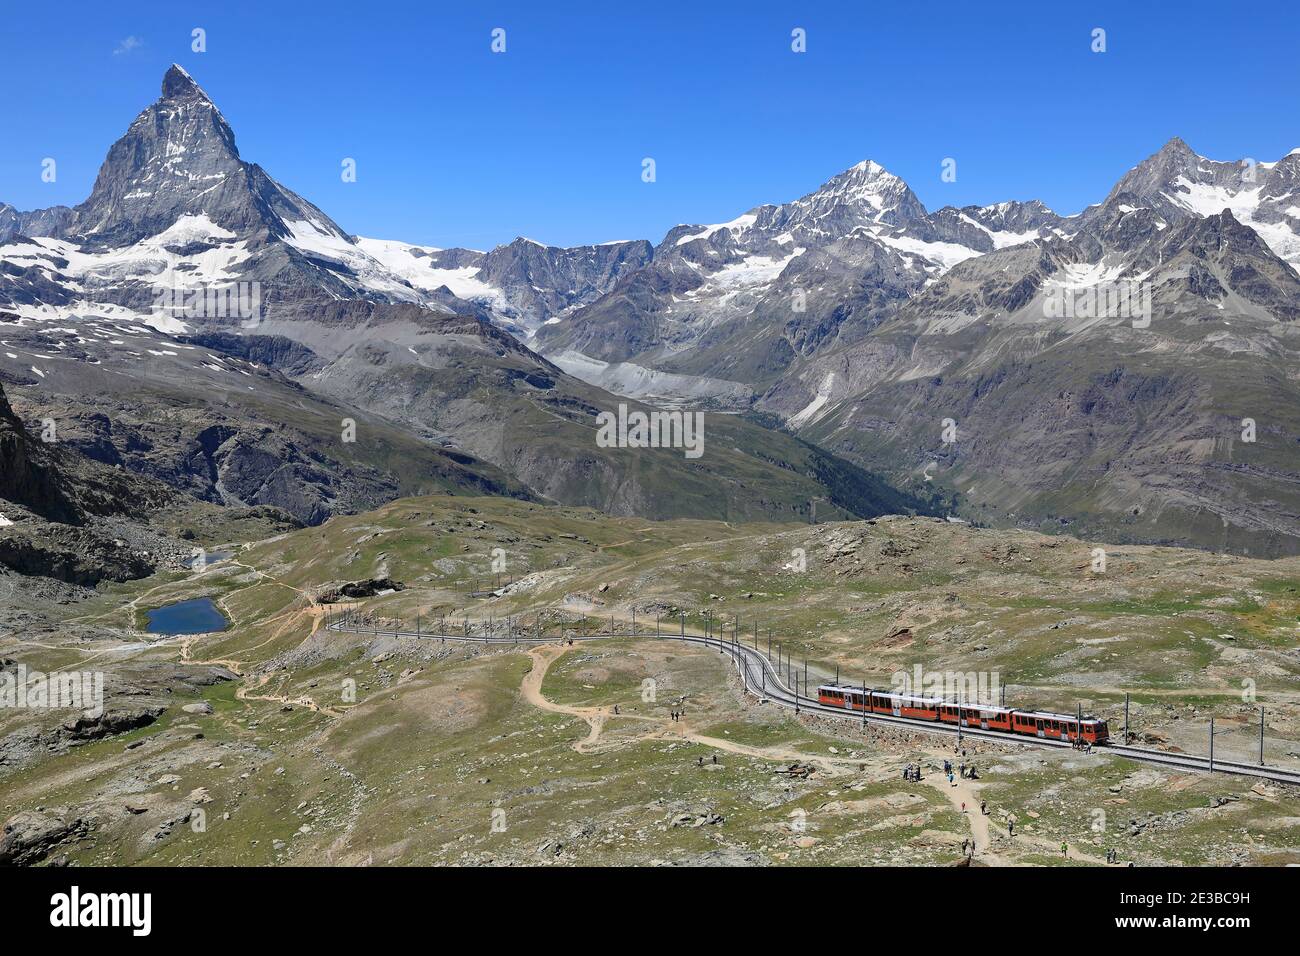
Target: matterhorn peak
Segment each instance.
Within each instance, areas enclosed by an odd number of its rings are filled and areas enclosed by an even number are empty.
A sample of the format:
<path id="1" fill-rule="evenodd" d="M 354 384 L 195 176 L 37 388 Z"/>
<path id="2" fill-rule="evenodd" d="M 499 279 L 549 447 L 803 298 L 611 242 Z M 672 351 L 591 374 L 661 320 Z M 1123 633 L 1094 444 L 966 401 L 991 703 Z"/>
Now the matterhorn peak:
<path id="1" fill-rule="evenodd" d="M 173 63 L 167 71 L 162 81 L 162 98 L 171 100 L 195 97 L 211 102 L 208 96 L 198 85 L 186 70 L 178 64 Z"/>

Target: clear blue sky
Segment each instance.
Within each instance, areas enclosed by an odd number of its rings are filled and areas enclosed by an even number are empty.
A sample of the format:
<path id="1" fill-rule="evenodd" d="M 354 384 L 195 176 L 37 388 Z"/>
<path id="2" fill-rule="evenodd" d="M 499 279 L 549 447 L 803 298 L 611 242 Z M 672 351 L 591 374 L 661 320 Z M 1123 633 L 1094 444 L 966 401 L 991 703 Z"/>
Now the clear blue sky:
<path id="1" fill-rule="evenodd" d="M 488 247 L 520 235 L 563 245 L 631 238 L 660 239 L 673 224 L 724 221 L 757 204 L 794 199 L 860 159 L 872 158 L 908 181 L 927 207 L 1038 197 L 1065 214 L 1099 200 L 1122 173 L 1175 134 L 1210 158 L 1273 160 L 1300 144 L 1300 15 L 1292 3 L 1150 2 L 910 3 L 710 2 L 397 3 L 319 0 L 309 4 L 220 3 L 6 3 L 0 10 L 0 58 L 6 78 L 0 105 L 0 199 L 25 209 L 84 200 L 107 148 L 157 95 L 162 74 L 173 60 L 187 68 L 232 122 L 242 154 L 321 207 L 350 232 L 444 246 Z M 344 185 L 338 174 L 344 156 L 358 160 L 358 182 Z M 58 159 L 58 182 L 40 182 L 40 162 L 46 155 Z M 490 53 L 490 30 L 507 29 L 507 53 Z M 191 29 L 206 28 L 208 52 L 191 53 Z M 1090 52 L 1092 28 L 1107 29 L 1107 53 Z M 806 28 L 808 53 L 791 53 L 790 32 Z M 657 160 L 658 182 L 641 182 L 641 159 Z M 940 181 L 940 163 L 957 159 L 957 182 Z"/>

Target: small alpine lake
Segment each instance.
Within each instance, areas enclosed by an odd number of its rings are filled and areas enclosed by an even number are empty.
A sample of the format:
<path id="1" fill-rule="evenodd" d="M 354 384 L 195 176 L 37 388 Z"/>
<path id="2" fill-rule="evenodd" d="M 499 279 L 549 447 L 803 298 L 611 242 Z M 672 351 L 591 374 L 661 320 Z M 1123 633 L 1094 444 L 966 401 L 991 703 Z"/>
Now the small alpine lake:
<path id="1" fill-rule="evenodd" d="M 148 624 L 146 630 L 150 633 L 169 635 L 199 634 L 227 630 L 228 622 L 211 598 L 205 597 L 173 604 L 147 611 Z"/>

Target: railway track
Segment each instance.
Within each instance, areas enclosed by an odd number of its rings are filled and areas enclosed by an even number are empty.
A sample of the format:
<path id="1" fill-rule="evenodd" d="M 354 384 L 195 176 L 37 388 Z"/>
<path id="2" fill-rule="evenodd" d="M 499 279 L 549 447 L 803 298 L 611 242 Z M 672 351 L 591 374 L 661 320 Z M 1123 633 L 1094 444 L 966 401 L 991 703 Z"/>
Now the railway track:
<path id="1" fill-rule="evenodd" d="M 1020 743 L 1047 748 L 1070 748 L 1071 744 L 1057 740 L 1021 736 L 910 718 L 848 710 L 828 706 L 791 688 L 783 678 L 779 669 L 763 651 L 740 642 L 689 634 L 649 633 L 616 634 L 599 632 L 571 638 L 576 642 L 629 638 L 670 640 L 711 648 L 730 656 L 746 692 L 801 713 L 815 713 L 861 724 L 891 725 L 938 734 Z M 1180 769 L 1250 776 L 1281 783 L 1300 785 L 1300 771 L 1215 759 L 1211 765 L 1209 758 L 1126 745 L 1107 744 L 1097 750 L 1137 761 Z M 344 620 L 330 622 L 327 629 L 338 632 L 487 645 L 530 645 L 555 643 L 555 638 L 497 637 L 383 628 L 354 623 Z"/>

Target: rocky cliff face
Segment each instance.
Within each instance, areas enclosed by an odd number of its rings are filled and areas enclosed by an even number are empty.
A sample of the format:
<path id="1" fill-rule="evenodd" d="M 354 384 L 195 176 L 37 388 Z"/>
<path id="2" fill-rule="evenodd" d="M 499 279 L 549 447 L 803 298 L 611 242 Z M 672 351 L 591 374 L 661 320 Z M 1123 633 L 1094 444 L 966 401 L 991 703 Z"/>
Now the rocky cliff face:
<path id="1" fill-rule="evenodd" d="M 36 514 L 49 520 L 64 522 L 77 522 L 80 517 L 79 511 L 59 481 L 59 477 L 51 462 L 34 447 L 21 422 L 13 411 L 0 384 L 0 499 L 26 507 Z"/>
<path id="2" fill-rule="evenodd" d="M 164 484 L 101 465 L 54 443 L 45 443 L 27 433 L 0 386 L 0 514 L 5 517 L 0 529 L 0 565 L 23 574 L 54 578 L 74 585 L 93 586 L 103 580 L 128 580 L 152 573 L 157 563 L 118 537 L 119 530 L 110 527 L 115 522 L 144 521 L 156 510 L 174 503 L 179 496 Z"/>

